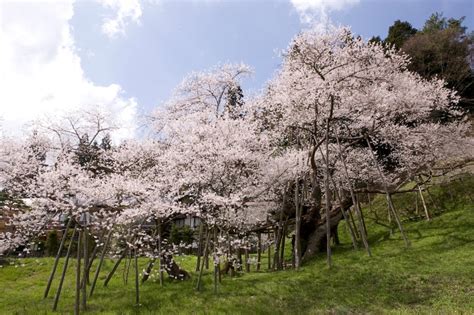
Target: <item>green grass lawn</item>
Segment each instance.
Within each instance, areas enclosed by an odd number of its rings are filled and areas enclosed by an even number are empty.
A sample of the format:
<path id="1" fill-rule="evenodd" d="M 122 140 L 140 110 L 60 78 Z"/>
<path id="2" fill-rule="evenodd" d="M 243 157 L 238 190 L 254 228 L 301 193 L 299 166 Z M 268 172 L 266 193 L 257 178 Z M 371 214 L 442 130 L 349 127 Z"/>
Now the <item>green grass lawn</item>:
<path id="1" fill-rule="evenodd" d="M 344 227 L 340 227 L 342 245 L 334 248 L 334 267 L 329 271 L 323 254 L 297 272 L 292 270 L 273 272 L 266 271 L 266 262 L 263 261 L 264 270 L 258 273 L 253 271 L 234 278 L 224 277 L 217 296 L 213 292 L 211 273 L 205 275 L 203 292 L 194 291 L 196 274 L 192 273 L 192 279 L 185 282 L 166 280 L 162 288 L 157 281 L 149 281 L 141 286 L 141 307 L 134 306 L 134 285 L 133 278 L 125 285 L 123 279 L 123 264 L 107 288 L 103 288 L 104 271 L 93 298 L 89 300 L 89 313 L 124 314 L 187 314 L 191 313 L 202 314 L 224 313 L 229 314 L 306 314 L 325 313 L 344 314 L 348 313 L 441 314 L 474 314 L 474 207 L 472 200 L 474 183 L 472 177 L 467 181 L 453 184 L 448 187 L 433 187 L 432 192 L 434 198 L 429 205 L 432 211 L 438 212 L 432 221 L 408 219 L 404 222 L 412 246 L 406 250 L 398 232 L 391 235 L 387 229 L 368 218 L 367 222 L 373 254 L 372 258 L 367 257 L 363 250 L 353 251 Z M 45 314 L 50 312 L 57 283 L 53 283 L 51 298 L 41 299 L 53 260 L 49 258 L 35 259 L 17 259 L 14 264 L 0 268 L 0 314 Z M 67 314 L 72 313 L 74 301 L 74 260 L 72 262 L 57 312 Z M 371 213 L 366 208 L 367 217 L 381 216 L 386 210 L 381 197 L 373 201 Z M 177 261 L 188 271 L 194 270 L 194 257 L 177 257 Z M 408 211 L 410 206 L 406 198 L 398 195 L 394 202 L 399 205 L 401 211 Z M 108 260 L 105 265 L 105 270 L 110 270 L 114 262 Z M 143 269 L 148 260 L 140 259 Z M 449 196 L 447 189 L 455 192 Z"/>

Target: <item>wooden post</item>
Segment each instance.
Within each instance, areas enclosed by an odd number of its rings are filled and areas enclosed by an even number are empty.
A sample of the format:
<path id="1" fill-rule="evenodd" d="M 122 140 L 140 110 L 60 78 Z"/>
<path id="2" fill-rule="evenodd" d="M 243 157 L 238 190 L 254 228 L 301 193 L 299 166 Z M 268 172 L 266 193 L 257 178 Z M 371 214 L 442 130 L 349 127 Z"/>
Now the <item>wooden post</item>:
<path id="1" fill-rule="evenodd" d="M 82 232 L 80 229 L 77 244 L 77 256 L 76 277 L 76 286 L 75 299 L 75 303 L 74 314 L 77 315 L 80 313 L 80 303 L 81 275 L 81 246 Z"/>
<path id="2" fill-rule="evenodd" d="M 286 238 L 287 222 L 289 220 L 285 220 L 285 222 L 283 226 L 282 231 L 280 246 L 281 250 L 279 265 L 279 269 L 282 270 L 283 270 L 285 263 L 284 257 L 285 245 Z"/>
<path id="3" fill-rule="evenodd" d="M 128 252 L 128 257 L 125 262 L 124 270 L 123 275 L 123 279 L 125 284 L 129 284 L 128 283 L 129 274 L 132 263 L 132 258 L 133 254 L 131 250 L 132 249 L 128 249 L 127 254 Z"/>
<path id="4" fill-rule="evenodd" d="M 335 190 L 336 199 L 339 203 L 341 212 L 343 216 L 347 226 L 349 230 L 349 233 L 351 237 L 351 240 L 353 244 L 353 248 L 356 249 L 358 248 L 357 244 L 357 240 L 355 235 L 354 230 L 348 217 L 343 208 L 342 199 L 336 188 Z M 329 177 L 334 187 L 338 187 L 337 186 L 332 176 L 329 173 Z M 322 157 L 325 164 L 327 163 L 322 150 L 320 147 L 320 152 Z M 355 229 L 355 225 L 354 223 L 354 227 Z"/>
<path id="5" fill-rule="evenodd" d="M 111 229 L 108 234 L 106 241 L 102 250 L 100 260 L 94 276 L 93 282 L 92 282 L 89 296 L 91 297 L 93 294 L 98 277 L 103 263 L 108 246 L 113 230 Z"/>
<path id="6" fill-rule="evenodd" d="M 88 252 L 88 235 L 87 228 L 88 227 L 84 226 L 83 239 L 84 237 L 83 244 L 83 254 L 84 258 L 82 282 L 81 288 L 82 290 L 81 294 L 82 296 L 82 307 L 83 311 L 86 311 L 87 307 L 87 284 Z"/>
<path id="7" fill-rule="evenodd" d="M 249 247 L 248 235 L 246 235 L 245 238 L 245 247 L 244 251 L 245 263 L 245 269 L 247 273 L 250 272 L 250 260 L 249 251 L 248 247 Z"/>
<path id="8" fill-rule="evenodd" d="M 209 246 L 208 244 L 207 250 L 204 251 L 204 255 L 203 260 L 204 258 L 205 266 L 206 270 L 209 270 Z M 206 226 L 206 229 L 209 234 L 210 232 L 210 230 L 208 226 Z"/>
<path id="9" fill-rule="evenodd" d="M 329 148 L 328 132 L 326 132 L 326 161 L 325 184 L 325 200 L 326 206 L 325 204 L 326 212 L 326 242 L 327 260 L 327 264 L 330 269 L 332 266 L 332 257 L 330 241 L 331 236 L 330 221 L 331 198 L 330 194 L 329 179 L 330 174 L 329 169 Z"/>
<path id="10" fill-rule="evenodd" d="M 213 230 L 214 235 L 213 239 L 214 239 L 213 245 L 214 253 L 214 257 L 213 261 L 214 267 L 214 294 L 217 294 L 218 292 L 218 275 L 219 261 L 218 252 L 217 247 L 218 249 L 217 234 L 217 227 L 214 227 Z"/>
<path id="11" fill-rule="evenodd" d="M 400 219 L 398 215 L 397 211 L 394 206 L 392 200 L 387 184 L 385 177 L 381 169 L 373 151 L 372 146 L 368 138 L 369 137 L 366 137 L 366 141 L 373 160 L 376 166 L 378 172 L 382 180 L 385 192 L 386 192 L 386 197 L 388 204 L 389 208 L 391 211 L 394 217 L 407 247 L 411 246 L 410 245 L 410 244 L 407 237 L 405 233 Z"/>
<path id="12" fill-rule="evenodd" d="M 197 251 L 196 272 L 200 270 L 201 261 L 203 241 L 203 223 L 201 220 L 199 228 L 199 239 Z"/>
<path id="13" fill-rule="evenodd" d="M 351 197 L 357 216 L 358 214 L 359 221 L 359 225 L 360 235 L 365 248 L 367 253 L 370 258 L 371 253 L 370 249 L 366 235 L 367 234 L 363 232 L 364 230 L 361 218 L 362 216 L 362 212 L 357 202 L 353 186 L 349 175 L 347 166 L 343 153 L 342 149 L 337 132 L 336 133 L 336 140 L 338 145 L 339 153 L 339 157 L 343 164 L 344 174 L 349 187 Z"/>
<path id="14" fill-rule="evenodd" d="M 198 277 L 197 281 L 196 290 L 199 291 L 201 290 L 202 286 L 202 276 L 204 268 L 205 260 L 202 260 L 202 264 L 200 268 Z M 204 253 L 207 255 L 208 248 L 209 244 L 210 232 L 209 229 L 206 233 L 206 240 L 205 244 Z"/>
<path id="15" fill-rule="evenodd" d="M 426 205 L 424 197 L 422 193 L 422 191 L 420 185 L 417 184 L 417 186 L 424 210 L 427 221 L 429 221 L 431 220 L 429 212 Z"/>
<path id="16" fill-rule="evenodd" d="M 258 232 L 257 237 L 258 237 L 257 248 L 257 268 L 256 266 L 257 271 L 260 271 L 261 263 L 261 251 L 262 247 L 261 238 L 261 232 Z"/>
<path id="17" fill-rule="evenodd" d="M 355 222 L 354 217 L 352 214 L 352 208 L 350 208 L 348 212 L 350 220 L 351 220 L 352 224 L 352 225 L 354 228 L 354 232 L 356 239 L 360 239 L 361 237 L 360 238 L 359 232 L 357 228 L 357 226 Z"/>
<path id="18" fill-rule="evenodd" d="M 57 292 L 56 293 L 52 310 L 56 311 L 60 296 L 62 289 L 63 284 L 66 274 L 69 260 L 74 239 L 76 233 L 76 229 L 75 227 L 72 235 L 70 241 L 65 259 L 64 265 Z"/>
<path id="19" fill-rule="evenodd" d="M 159 278 L 160 286 L 163 286 L 164 277 L 163 272 L 163 268 L 162 249 L 162 233 L 161 228 L 162 230 L 161 222 L 160 220 L 158 227 L 158 245 L 159 263 Z"/>
<path id="20" fill-rule="evenodd" d="M 134 249 L 135 273 L 135 298 L 136 306 L 138 306 L 140 305 L 139 300 L 139 281 L 138 262 L 138 251 L 136 246 Z"/>
<path id="21" fill-rule="evenodd" d="M 72 218 L 69 218 L 68 222 L 65 229 L 59 248 L 56 255 L 52 270 L 51 271 L 47 284 L 44 294 L 44 298 L 47 298 L 54 277 L 58 264 L 67 236 L 70 226 L 72 222 Z"/>
<path id="22" fill-rule="evenodd" d="M 415 192 L 415 213 L 418 217 L 420 215 L 418 203 L 418 192 Z"/>
<path id="23" fill-rule="evenodd" d="M 271 232 L 269 232 L 267 233 L 268 249 L 267 247 L 268 255 L 268 270 L 270 270 L 272 269 L 271 258 L 272 257 L 271 250 Z"/>
<path id="24" fill-rule="evenodd" d="M 88 273 L 90 273 L 90 269 L 92 268 L 93 263 L 97 256 L 99 249 L 100 246 L 98 245 L 101 244 L 104 240 L 106 230 L 104 229 L 99 239 L 99 243 L 94 242 L 95 244 L 92 253 L 89 258 L 88 267 Z M 88 285 L 89 283 L 89 278 L 88 280 Z"/>
<path id="25" fill-rule="evenodd" d="M 391 199 L 391 194 L 387 192 L 386 196 L 387 200 L 388 203 L 394 217 L 401 233 L 403 239 L 404 239 L 406 247 L 410 247 L 410 243 L 404 231 L 403 226 L 396 210 L 393 204 L 392 197 Z"/>
<path id="26" fill-rule="evenodd" d="M 109 282 L 113 276 L 116 270 L 120 264 L 122 260 L 126 255 L 127 251 L 127 249 L 125 249 L 122 253 L 118 260 L 117 261 L 108 275 L 105 281 L 104 280 L 104 285 L 106 288 Z"/>
<path id="27" fill-rule="evenodd" d="M 301 213 L 302 213 L 299 201 L 299 187 L 298 178 L 296 178 L 295 181 L 295 212 L 296 210 L 295 217 L 295 239 L 293 247 L 294 247 L 294 255 L 295 267 L 298 271 L 301 265 Z"/>

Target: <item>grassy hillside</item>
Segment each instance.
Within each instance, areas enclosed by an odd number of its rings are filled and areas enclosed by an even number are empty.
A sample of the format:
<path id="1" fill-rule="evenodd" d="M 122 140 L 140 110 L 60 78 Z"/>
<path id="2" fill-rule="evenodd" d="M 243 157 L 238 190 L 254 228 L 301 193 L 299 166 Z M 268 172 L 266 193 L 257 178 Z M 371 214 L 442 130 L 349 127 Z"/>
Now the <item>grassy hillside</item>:
<path id="1" fill-rule="evenodd" d="M 126 314 L 132 313 L 149 314 L 207 313 L 249 314 L 382 313 L 410 314 L 427 313 L 474 313 L 474 205 L 472 201 L 474 194 L 474 177 L 431 188 L 431 196 L 426 196 L 430 210 L 436 212 L 432 221 L 428 222 L 416 217 L 414 213 L 414 196 L 397 196 L 394 201 L 406 218 L 404 223 L 412 245 L 406 250 L 398 232 L 391 235 L 381 218 L 387 215 L 383 198 L 377 198 L 365 210 L 373 255 L 370 259 L 362 250 L 352 251 L 344 226 L 340 228 L 342 245 L 334 249 L 334 267 L 328 271 L 323 254 L 298 272 L 291 270 L 279 272 L 254 272 L 234 278 L 225 277 L 217 295 L 213 295 L 211 274 L 206 275 L 203 292 L 194 292 L 195 274 L 192 280 L 183 282 L 166 281 L 163 288 L 157 282 L 149 281 L 141 287 L 141 307 L 134 307 L 134 293 L 133 278 L 125 286 L 122 277 L 122 267 L 107 289 L 101 282 L 89 304 L 89 313 Z M 52 262 L 50 258 L 16 260 L 14 264 L 0 268 L 0 314 L 49 314 L 53 297 L 43 300 L 42 295 Z M 73 305 L 74 278 L 72 272 L 74 265 L 73 261 L 59 306 L 60 313 L 71 313 Z M 180 257 L 179 261 L 188 270 L 193 270 L 193 257 Z M 113 261 L 106 261 L 106 271 L 111 269 Z M 147 260 L 143 259 L 139 262 L 144 266 Z"/>

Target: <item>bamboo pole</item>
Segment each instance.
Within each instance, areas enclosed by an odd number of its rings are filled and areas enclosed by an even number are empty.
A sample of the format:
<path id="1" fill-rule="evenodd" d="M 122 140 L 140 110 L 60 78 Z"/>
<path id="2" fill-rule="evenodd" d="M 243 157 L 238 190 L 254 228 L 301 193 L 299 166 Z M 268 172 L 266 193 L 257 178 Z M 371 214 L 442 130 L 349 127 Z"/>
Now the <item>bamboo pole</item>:
<path id="1" fill-rule="evenodd" d="M 47 298 L 49 293 L 50 289 L 60 258 L 67 236 L 70 226 L 72 222 L 72 218 L 69 218 L 68 222 L 65 229 L 59 248 L 56 255 L 52 270 L 51 271 L 47 284 L 44 294 L 44 298 Z"/>

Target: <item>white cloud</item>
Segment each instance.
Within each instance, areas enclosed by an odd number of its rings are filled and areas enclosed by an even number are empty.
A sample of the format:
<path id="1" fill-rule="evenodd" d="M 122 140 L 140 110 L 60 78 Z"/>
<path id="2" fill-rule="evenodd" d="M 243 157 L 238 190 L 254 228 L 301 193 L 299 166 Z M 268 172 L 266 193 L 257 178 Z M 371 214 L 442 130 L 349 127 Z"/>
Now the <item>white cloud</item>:
<path id="1" fill-rule="evenodd" d="M 69 22 L 73 15 L 73 5 L 72 1 L 30 2 L 0 2 L 0 91 L 0 114 L 3 132 L 19 136 L 23 126 L 30 121 L 88 107 L 101 108 L 105 111 L 114 113 L 114 119 L 124 127 L 119 134 L 122 139 L 134 136 L 136 120 L 137 102 L 132 98 L 124 98 L 122 88 L 116 84 L 105 86 L 96 85 L 86 77 L 81 66 L 81 61 L 75 50 L 74 41 L 70 29 Z"/>
<path id="2" fill-rule="evenodd" d="M 105 7 L 112 10 L 115 16 L 112 18 L 108 17 L 104 18 L 102 26 L 102 32 L 110 38 L 115 38 L 121 35 L 125 35 L 125 29 L 129 23 L 134 23 L 138 24 L 140 22 L 140 18 L 142 14 L 142 8 L 139 0 L 99 0 L 100 3 Z"/>
<path id="3" fill-rule="evenodd" d="M 299 14 L 302 21 L 306 23 L 311 23 L 318 19 L 324 22 L 324 21 L 328 19 L 327 12 L 333 11 L 342 10 L 351 6 L 359 3 L 361 0 L 290 0 L 292 4 L 296 10 Z"/>

